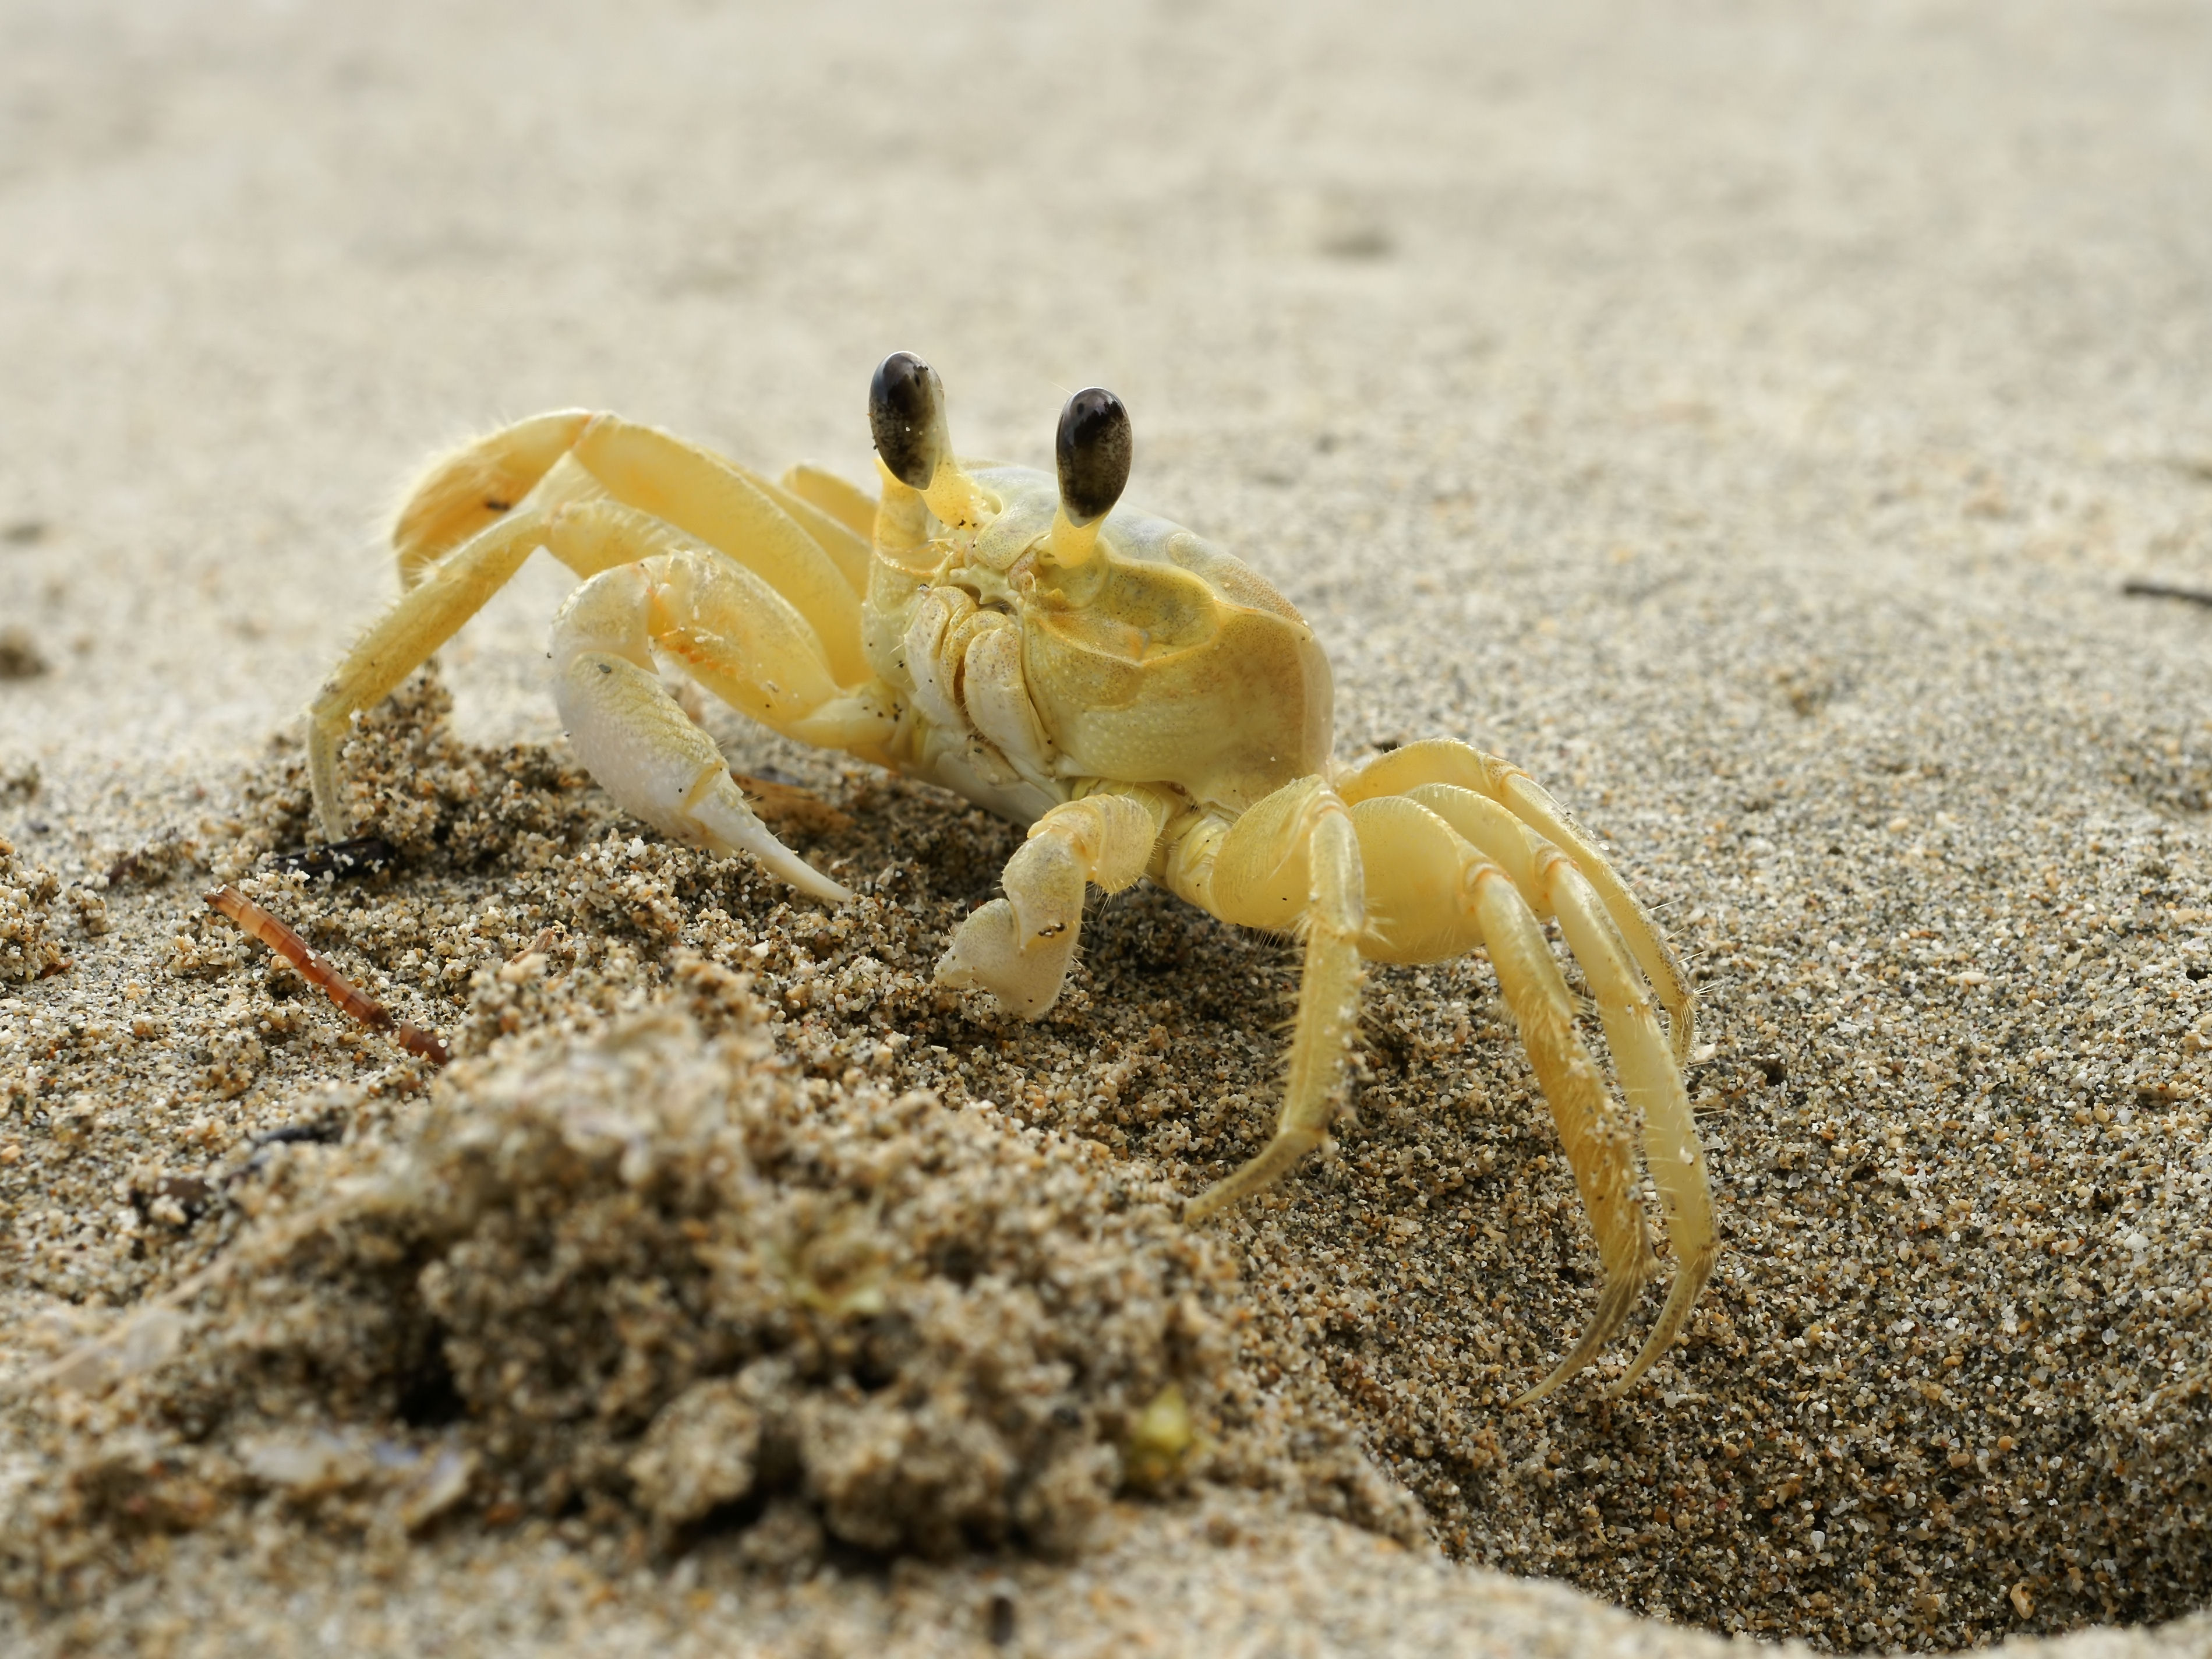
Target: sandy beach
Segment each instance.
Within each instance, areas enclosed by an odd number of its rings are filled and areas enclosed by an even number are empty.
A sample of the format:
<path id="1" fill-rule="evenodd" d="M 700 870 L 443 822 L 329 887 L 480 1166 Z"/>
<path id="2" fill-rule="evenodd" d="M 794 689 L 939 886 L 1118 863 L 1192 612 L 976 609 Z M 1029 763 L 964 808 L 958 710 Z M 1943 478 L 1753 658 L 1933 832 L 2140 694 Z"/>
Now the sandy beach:
<path id="1" fill-rule="evenodd" d="M 983 8 L 299 8 L 222 1 L 182 9 L 21 3 L 0 13 L 0 1645 L 27 1654 L 1708 1654 L 1729 1646 L 2121 1656 L 2211 1650 L 2212 1283 L 2212 20 L 2188 5 L 1695 9 Z M 345 775 L 374 866 L 317 874 L 300 710 L 394 592 L 388 517 L 428 455 L 539 409 L 616 409 L 775 473 L 798 459 L 868 480 L 867 377 L 896 347 L 937 366 L 963 451 L 1042 465 L 1069 392 L 1111 386 L 1135 419 L 1134 503 L 1193 526 L 1264 573 L 1312 623 L 1335 669 L 1338 762 L 1452 735 L 1525 766 L 1583 818 L 1692 963 L 1701 1012 L 1689 1089 L 1712 1169 L 1723 1254 L 1680 1344 L 1629 1393 L 1607 1401 L 1664 1287 L 1586 1376 L 1533 1408 L 1513 1403 L 1574 1341 L 1597 1293 L 1590 1228 L 1486 959 L 1372 972 L 1346 1115 L 1329 1150 L 1213 1226 L 1184 1229 L 1179 1206 L 1266 1142 L 1297 953 L 1143 885 L 1095 906 L 1066 996 L 1030 1025 L 932 982 L 945 939 L 989 896 L 1020 833 L 942 792 L 701 710 L 734 769 L 773 784 L 785 834 L 858 896 L 831 908 L 626 821 L 568 751 L 546 685 L 545 629 L 568 582 L 542 555 L 348 745 Z M 443 1071 L 341 1012 L 202 902 L 228 882 L 453 1054 Z"/>

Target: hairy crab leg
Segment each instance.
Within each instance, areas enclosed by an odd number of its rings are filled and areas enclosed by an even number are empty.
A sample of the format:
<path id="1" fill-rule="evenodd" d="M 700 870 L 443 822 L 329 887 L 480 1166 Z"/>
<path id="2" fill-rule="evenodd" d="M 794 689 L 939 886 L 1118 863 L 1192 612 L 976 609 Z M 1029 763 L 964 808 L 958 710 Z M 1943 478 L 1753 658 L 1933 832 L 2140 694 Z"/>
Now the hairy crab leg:
<path id="1" fill-rule="evenodd" d="M 441 559 L 499 522 L 528 497 L 544 477 L 571 449 L 594 416 L 590 410 L 562 410 L 534 416 L 457 447 L 428 465 L 410 490 L 394 525 L 392 537 L 403 592 L 413 589 Z"/>
<path id="2" fill-rule="evenodd" d="M 1166 813 L 1165 803 L 1135 791 L 1097 793 L 1054 806 L 1033 824 L 1027 841 L 1009 861 L 1002 878 L 1006 896 L 993 900 L 969 916 L 956 933 L 936 969 L 936 983 L 956 988 L 987 989 L 1009 1012 L 1025 1019 L 1041 1017 L 1058 999 L 1078 941 L 1086 884 L 1119 892 L 1144 874 Z"/>
<path id="3" fill-rule="evenodd" d="M 1669 1042 L 1678 1064 L 1686 1064 L 1694 1044 L 1694 996 L 1686 973 L 1663 931 L 1571 816 L 1522 769 L 1456 740 L 1440 738 L 1419 741 L 1376 757 L 1338 781 L 1338 788 L 1348 802 L 1409 793 L 1423 784 L 1453 784 L 1494 799 L 1571 858 L 1601 897 L 1607 913 L 1669 1015 Z"/>
<path id="4" fill-rule="evenodd" d="M 544 515 L 532 512 L 500 524 L 432 569 L 378 619 L 333 671 L 307 711 L 307 744 L 311 785 L 319 821 L 326 840 L 343 840 L 353 828 L 339 788 L 337 755 L 355 713 L 379 703 L 438 649 L 507 581 L 545 538 Z"/>
<path id="5" fill-rule="evenodd" d="M 1607 1395 L 1623 1393 L 1671 1346 L 1716 1264 L 1717 1246 L 1711 1193 L 1703 1153 L 1683 1080 L 1662 1036 L 1644 984 L 1624 954 L 1619 935 L 1591 884 L 1575 863 L 1555 851 L 1546 859 L 1544 872 L 1562 930 L 1593 991 L 1625 1097 L 1642 1118 L 1644 1159 L 1658 1193 L 1678 1266 L 1667 1302 L 1640 1352 Z"/>
<path id="6" fill-rule="evenodd" d="M 756 573 L 807 620 L 833 672 L 848 685 L 870 678 L 860 646 L 860 610 L 868 559 L 867 544 L 841 516 L 852 504 L 808 474 L 788 477 L 837 505 L 833 511 L 664 433 L 608 416 L 569 410 L 524 422 L 463 448 L 432 467 L 401 514 L 393 534 L 404 592 L 340 662 L 308 710 L 309 769 L 318 816 L 326 839 L 343 839 L 351 830 L 340 792 L 336 756 L 355 713 L 376 704 L 457 632 L 516 572 L 533 550 L 544 546 L 582 578 L 653 550 L 609 535 L 591 536 L 576 510 L 609 500 Z"/>
<path id="7" fill-rule="evenodd" d="M 1322 1145 L 1338 1107 L 1346 1057 L 1356 1027 L 1364 971 L 1359 941 L 1366 925 L 1360 847 L 1346 805 L 1322 779 L 1299 780 L 1264 799 L 1231 824 L 1211 848 L 1179 848 L 1166 862 L 1171 888 L 1227 921 L 1295 933 L 1304 940 L 1304 963 L 1283 1101 L 1273 1136 L 1261 1153 L 1189 1202 L 1184 1218 L 1194 1224 L 1281 1179 L 1306 1153 Z"/>
<path id="8" fill-rule="evenodd" d="M 325 840 L 343 840 L 352 828 L 339 788 L 336 756 L 355 713 L 380 702 L 464 626 L 548 539 L 552 509 L 562 502 L 605 493 L 573 459 L 575 447 L 596 418 L 590 411 L 567 410 L 532 417 L 464 446 L 433 464 L 414 487 L 395 524 L 392 540 L 403 593 L 367 630 L 331 672 L 308 711 L 307 742 L 311 789 Z"/>
<path id="9" fill-rule="evenodd" d="M 499 495 L 477 506 L 476 517 L 499 505 L 488 524 L 458 546 L 440 546 L 437 538 L 459 521 L 473 521 L 461 501 L 449 501 L 441 510 L 423 505 L 423 497 L 457 495 L 451 474 L 468 477 L 508 463 L 503 446 L 514 434 L 569 416 L 547 416 L 489 439 L 441 465 L 403 513 L 396 535 L 404 592 L 363 634 L 329 676 L 308 711 L 307 747 L 311 786 L 319 821 L 327 840 L 343 840 L 352 830 L 339 786 L 337 756 L 355 714 L 379 703 L 459 630 L 511 579 L 534 551 L 552 546 L 556 516 L 564 507 L 605 497 L 605 490 L 568 453 L 555 459 L 530 485 L 529 493 L 509 503 Z M 576 572 L 589 576 L 597 566 Z"/>
<path id="10" fill-rule="evenodd" d="M 1369 873 L 1370 955 L 1389 961 L 1437 961 L 1486 945 L 1499 987 L 1552 1113 L 1589 1219 L 1604 1273 L 1597 1307 L 1583 1333 L 1553 1371 L 1516 1403 L 1539 1401 L 1586 1366 L 1626 1321 L 1651 1268 L 1652 1256 L 1636 1188 L 1632 1122 L 1607 1087 L 1603 1073 L 1576 1029 L 1576 1006 L 1536 914 L 1511 870 L 1462 836 L 1443 817 L 1414 799 L 1382 796 L 1352 808 Z M 1651 1055 L 1640 1049 L 1634 1075 L 1642 1088 Z M 1635 980 L 1616 948 L 1612 965 L 1632 984 Z"/>

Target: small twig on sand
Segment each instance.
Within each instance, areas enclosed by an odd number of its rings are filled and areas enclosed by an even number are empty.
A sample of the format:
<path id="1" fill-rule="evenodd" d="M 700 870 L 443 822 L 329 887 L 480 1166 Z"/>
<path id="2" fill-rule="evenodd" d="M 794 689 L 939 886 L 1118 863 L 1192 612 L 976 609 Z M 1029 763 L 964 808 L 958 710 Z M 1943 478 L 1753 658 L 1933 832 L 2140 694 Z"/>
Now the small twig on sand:
<path id="1" fill-rule="evenodd" d="M 2143 597 L 2176 599 L 2212 608 L 2212 591 L 2192 589 L 2139 580 L 2130 580 L 2124 583 L 2121 592 L 2124 596 Z"/>
<path id="2" fill-rule="evenodd" d="M 374 1029 L 391 1032 L 402 1048 L 440 1067 L 447 1063 L 450 1054 L 437 1036 L 410 1022 L 397 1020 L 384 1006 L 357 988 L 311 950 L 295 931 L 228 884 L 204 896 L 205 903 L 290 963 L 309 982 L 323 989 L 341 1010 Z"/>

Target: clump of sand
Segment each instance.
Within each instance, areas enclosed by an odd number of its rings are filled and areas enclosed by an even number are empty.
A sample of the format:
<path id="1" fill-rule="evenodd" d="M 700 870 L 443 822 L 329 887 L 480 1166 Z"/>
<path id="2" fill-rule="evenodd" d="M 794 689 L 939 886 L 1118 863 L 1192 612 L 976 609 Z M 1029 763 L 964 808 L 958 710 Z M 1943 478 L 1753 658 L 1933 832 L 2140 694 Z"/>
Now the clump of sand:
<path id="1" fill-rule="evenodd" d="M 65 958 L 50 928 L 51 911 L 61 884 L 53 872 L 33 862 L 20 861 L 13 844 L 0 837 L 0 985 L 34 981 L 58 970 Z"/>
<path id="2" fill-rule="evenodd" d="M 1236 1268 L 1216 1243 L 1177 1224 L 1164 1192 L 1104 1153 L 923 1092 L 809 1080 L 777 1052 L 744 979 L 688 957 L 668 994 L 577 1035 L 536 1035 L 453 1068 L 403 1124 L 337 1152 L 291 1141 L 266 1146 L 230 1191 L 249 1216 L 221 1265 L 66 1356 L 41 1380 L 56 1392 L 49 1463 L 0 1522 L 0 1568 L 16 1593 L 67 1601 L 121 1568 L 149 1536 L 216 1527 L 269 1504 L 389 1546 L 460 1508 L 495 1522 L 582 1513 L 610 1534 L 642 1534 L 665 1552 L 726 1533 L 754 1565 L 801 1570 L 834 1549 L 940 1557 L 1010 1545 L 1053 1557 L 1077 1551 L 1115 1495 L 1176 1492 L 1195 1480 L 1265 1487 L 1297 1480 L 1281 1409 L 1237 1363 Z M 1372 1509 L 1407 1528 L 1403 1509 L 1339 1435 L 1313 1465 L 1324 1482 L 1365 1481 Z M 547 954 L 526 953 L 504 973 L 510 986 L 545 974 Z"/>

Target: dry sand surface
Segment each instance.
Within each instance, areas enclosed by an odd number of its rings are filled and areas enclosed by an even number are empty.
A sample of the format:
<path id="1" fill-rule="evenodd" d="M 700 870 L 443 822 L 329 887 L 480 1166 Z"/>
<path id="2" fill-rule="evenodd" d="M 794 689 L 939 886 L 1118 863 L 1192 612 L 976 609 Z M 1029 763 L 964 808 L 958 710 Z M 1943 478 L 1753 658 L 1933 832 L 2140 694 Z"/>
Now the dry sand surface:
<path id="1" fill-rule="evenodd" d="M 2212 611 L 2120 592 L 2128 578 L 2212 588 L 2212 23 L 2201 6 L 1123 8 L 14 4 L 0 13 L 0 1644 L 12 1653 L 1712 1653 L 1725 1634 L 1861 1648 L 2143 1656 L 2212 1651 Z M 1517 760 L 1584 815 L 1693 961 L 1705 1012 L 1691 1080 L 1723 1215 L 1722 1265 L 1677 1349 L 1623 1400 L 1600 1398 L 1632 1344 L 1536 1409 L 1511 1406 L 1582 1328 L 1595 1292 L 1589 1230 L 1485 960 L 1373 975 L 1350 1113 L 1331 1152 L 1213 1228 L 1182 1229 L 1175 1206 L 1266 1139 L 1296 956 L 1142 887 L 1095 908 L 1068 995 L 1033 1026 L 931 984 L 947 933 L 990 894 L 1018 835 L 947 796 L 704 714 L 735 766 L 785 784 L 787 833 L 860 896 L 833 911 L 623 823 L 567 752 L 540 678 L 560 572 L 534 565 L 350 745 L 355 807 L 392 853 L 383 868 L 318 877 L 281 859 L 310 842 L 296 710 L 394 586 L 379 515 L 425 452 L 540 407 L 614 407 L 772 470 L 801 457 L 866 477 L 866 379 L 895 346 L 936 363 L 965 450 L 1040 462 L 1067 391 L 1104 382 L 1135 412 L 1137 500 L 1238 551 L 1302 608 L 1336 665 L 1339 758 L 1449 733 Z M 443 1073 L 340 1013 L 199 902 L 234 881 L 455 1056 Z"/>

